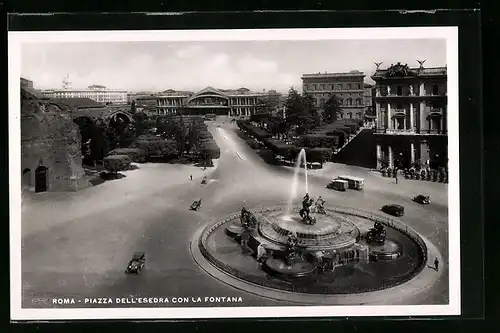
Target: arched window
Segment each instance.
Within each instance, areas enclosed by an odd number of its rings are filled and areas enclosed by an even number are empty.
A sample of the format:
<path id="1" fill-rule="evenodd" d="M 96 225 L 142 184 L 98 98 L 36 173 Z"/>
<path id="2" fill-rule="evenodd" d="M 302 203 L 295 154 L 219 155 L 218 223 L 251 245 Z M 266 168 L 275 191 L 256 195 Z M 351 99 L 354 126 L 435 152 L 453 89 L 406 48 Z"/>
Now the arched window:
<path id="1" fill-rule="evenodd" d="M 362 105 L 362 99 L 358 99 L 357 98 L 356 103 L 358 106 L 361 105 Z"/>
<path id="2" fill-rule="evenodd" d="M 348 115 L 349 119 L 352 119 L 352 112 L 349 112 Z"/>
<path id="3" fill-rule="evenodd" d="M 347 87 L 348 90 L 352 89 L 351 88 L 351 84 L 348 84 Z"/>
<path id="4" fill-rule="evenodd" d="M 350 106 L 352 106 L 352 102 L 353 102 L 351 98 L 350 97 L 347 101 L 347 104 Z"/>
<path id="5" fill-rule="evenodd" d="M 435 95 L 439 95 L 439 88 L 437 84 L 434 84 L 432 88 L 432 94 Z"/>

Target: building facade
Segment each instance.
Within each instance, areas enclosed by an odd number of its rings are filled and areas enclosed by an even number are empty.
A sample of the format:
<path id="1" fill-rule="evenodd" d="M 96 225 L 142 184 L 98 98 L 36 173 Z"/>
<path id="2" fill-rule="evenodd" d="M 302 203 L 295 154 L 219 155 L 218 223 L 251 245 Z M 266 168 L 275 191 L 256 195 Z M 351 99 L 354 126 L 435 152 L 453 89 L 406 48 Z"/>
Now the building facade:
<path id="1" fill-rule="evenodd" d="M 249 116 L 255 113 L 258 105 L 261 99 L 266 97 L 267 93 L 260 93 L 252 92 L 246 88 L 242 88 L 235 90 L 225 90 L 208 87 L 196 93 L 184 91 L 167 90 L 157 95 L 157 114 L 162 115 L 176 115 L 181 109 L 184 114 L 194 114 L 198 115 L 211 114 L 234 116 Z"/>
<path id="2" fill-rule="evenodd" d="M 104 86 L 97 85 L 93 85 L 85 89 L 79 89 L 67 88 L 59 89 L 43 90 L 42 92 L 46 97 L 51 98 L 88 98 L 101 103 L 123 104 L 127 104 L 127 90 L 118 90 L 108 89 Z"/>
<path id="3" fill-rule="evenodd" d="M 447 167 L 447 67 L 425 68 L 421 66 L 417 68 L 410 68 L 405 64 L 397 63 L 386 69 L 377 69 L 372 78 L 376 83 L 375 87 L 376 91 L 375 101 L 376 115 L 376 146 L 377 166 L 381 167 L 385 163 L 391 167 L 401 163 L 404 168 L 416 163 L 432 168 Z"/>
<path id="4" fill-rule="evenodd" d="M 21 158 L 22 186 L 23 192 L 36 192 L 77 190 L 89 186 L 82 167 L 81 146 L 81 137 L 77 126 L 71 116 L 72 109 L 67 105 L 58 103 L 42 96 L 30 88 L 25 86 L 25 82 L 21 82 Z"/>
<path id="5" fill-rule="evenodd" d="M 314 96 L 317 107 L 321 108 L 331 95 L 336 95 L 340 103 L 342 112 L 339 119 L 363 119 L 365 110 L 364 93 L 365 95 L 364 81 L 365 73 L 355 70 L 345 73 L 331 73 L 303 74 L 301 78 L 303 83 L 303 91 Z"/>

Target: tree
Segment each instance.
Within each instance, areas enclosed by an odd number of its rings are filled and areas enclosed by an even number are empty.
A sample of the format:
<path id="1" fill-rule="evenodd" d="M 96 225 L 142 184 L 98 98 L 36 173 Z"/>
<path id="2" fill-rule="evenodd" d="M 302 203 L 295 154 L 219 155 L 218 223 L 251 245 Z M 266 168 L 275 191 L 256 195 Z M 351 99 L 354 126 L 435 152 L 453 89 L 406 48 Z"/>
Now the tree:
<path id="1" fill-rule="evenodd" d="M 323 111 L 322 115 L 323 121 L 327 123 L 331 123 L 335 122 L 338 118 L 338 116 L 342 111 L 341 112 L 340 102 L 336 95 L 331 94 L 328 99 L 323 105 Z"/>
<path id="2" fill-rule="evenodd" d="M 131 160 L 129 156 L 125 155 L 110 155 L 112 156 L 108 156 L 103 159 L 104 165 L 104 167 L 109 173 L 116 174 L 120 171 L 128 170 L 130 168 Z"/>
<path id="3" fill-rule="evenodd" d="M 314 127 L 316 125 L 317 119 L 316 121 L 317 110 L 314 103 L 314 98 L 311 94 L 304 93 L 304 95 L 300 95 L 295 89 L 291 88 L 289 91 L 285 104 L 286 112 L 286 116 L 285 120 L 288 128 L 293 127 L 296 129 L 296 134 L 300 135 Z"/>
<path id="4" fill-rule="evenodd" d="M 260 128 L 264 127 L 264 124 L 268 124 L 272 118 L 278 104 L 276 100 L 272 99 L 268 95 L 264 98 L 260 99 L 256 107 L 255 113 L 250 118 L 250 120 L 259 123 Z"/>
<path id="5" fill-rule="evenodd" d="M 135 114 L 137 110 L 136 107 L 136 103 L 134 99 L 131 104 L 131 108 L 130 112 L 133 114 Z"/>
<path id="6" fill-rule="evenodd" d="M 175 140 L 177 141 L 179 154 L 183 154 L 185 152 L 186 148 L 186 130 L 181 110 L 180 113 L 178 126 L 176 131 Z"/>
<path id="7" fill-rule="evenodd" d="M 199 138 L 199 134 L 200 130 L 199 125 L 193 122 L 189 125 L 188 134 L 188 148 L 187 146 L 188 151 L 190 151 L 198 144 Z"/>

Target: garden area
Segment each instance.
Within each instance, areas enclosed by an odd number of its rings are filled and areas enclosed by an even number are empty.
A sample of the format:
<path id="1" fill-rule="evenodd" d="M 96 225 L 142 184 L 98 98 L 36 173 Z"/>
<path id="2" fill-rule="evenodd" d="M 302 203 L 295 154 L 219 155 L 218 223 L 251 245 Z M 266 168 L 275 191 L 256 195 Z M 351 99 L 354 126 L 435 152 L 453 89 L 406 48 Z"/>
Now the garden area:
<path id="1" fill-rule="evenodd" d="M 157 116 L 149 117 L 143 113 L 134 113 L 132 122 L 124 117 L 117 117 L 106 122 L 101 119 L 94 121 L 84 117 L 74 119 L 79 126 L 82 139 L 82 158 L 84 166 L 89 176 L 95 176 L 99 172 L 99 178 L 106 180 L 124 177 L 119 172 L 137 168 L 137 164 L 146 163 L 163 163 L 190 164 L 205 168 L 214 166 L 212 160 L 220 158 L 220 150 L 201 116 Z"/>
<path id="2" fill-rule="evenodd" d="M 252 149 L 259 150 L 259 154 L 267 163 L 285 165 L 294 164 L 297 156 L 302 148 L 306 151 L 308 167 L 312 168 L 317 167 L 322 168 L 324 162 L 331 161 L 333 154 L 346 144 L 352 136 L 358 132 L 363 124 L 361 120 L 337 120 L 341 110 L 337 97 L 332 95 L 321 107 L 317 107 L 313 97 L 307 93 L 299 94 L 296 90 L 290 89 L 285 105 L 286 112 L 282 113 L 275 112 L 275 106 L 265 101 L 257 109 L 256 114 L 251 116 L 249 120 L 238 120 L 237 125 L 241 131 L 240 135 Z"/>

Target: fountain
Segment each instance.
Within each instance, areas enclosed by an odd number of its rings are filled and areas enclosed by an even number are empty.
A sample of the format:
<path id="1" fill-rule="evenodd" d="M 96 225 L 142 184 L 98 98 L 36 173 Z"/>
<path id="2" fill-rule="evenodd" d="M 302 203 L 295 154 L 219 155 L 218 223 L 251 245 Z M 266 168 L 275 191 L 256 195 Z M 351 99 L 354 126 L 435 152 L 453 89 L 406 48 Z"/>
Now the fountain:
<path id="1" fill-rule="evenodd" d="M 386 287 L 373 285 L 391 276 L 383 276 L 379 279 L 365 279 L 374 263 L 399 259 L 403 254 L 403 245 L 411 259 L 403 261 L 401 273 L 397 273 L 402 279 L 419 266 L 420 257 L 418 243 L 404 233 L 388 226 L 385 220 L 369 213 L 347 207 L 323 206 L 325 202 L 321 196 L 314 198 L 309 193 L 306 152 L 302 148 L 297 158 L 288 201 L 282 206 L 270 208 L 252 209 L 242 208 L 241 212 L 205 228 L 200 237 L 198 245 L 202 255 L 215 267 L 229 274 L 256 284 L 261 284 L 263 271 L 272 278 L 262 282 L 264 286 L 275 285 L 275 288 L 289 290 L 290 286 L 286 284 L 300 279 L 309 293 L 338 293 L 334 280 L 345 275 L 358 274 L 352 282 L 354 290 L 372 290 Z M 299 178 L 302 162 L 304 166 L 305 183 L 301 186 Z M 299 191 L 305 192 L 300 205 L 296 202 Z M 346 286 L 345 282 L 339 282 L 339 286 L 345 290 Z M 246 250 L 239 252 L 238 247 Z M 388 270 L 382 269 L 384 275 Z M 323 281 L 320 276 L 326 275 Z M 359 273 L 351 273 L 359 269 Z"/>
<path id="2" fill-rule="evenodd" d="M 307 165 L 306 152 L 302 148 L 298 155 L 295 166 L 290 195 L 286 212 L 290 214 L 293 206 L 293 202 L 297 194 L 298 186 L 299 175 L 301 163 L 305 164 L 304 165 L 305 185 L 305 193 L 309 193 L 308 188 L 308 184 Z"/>

